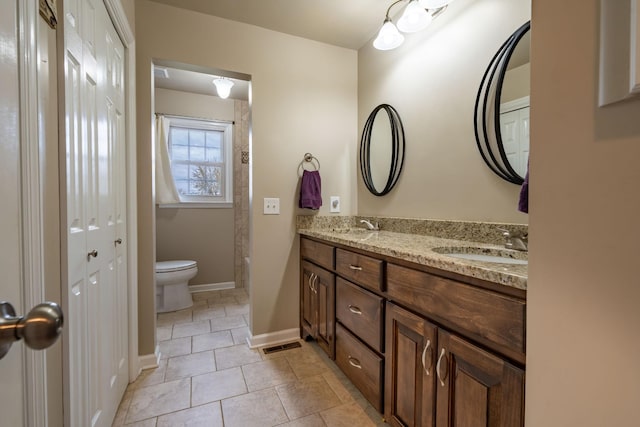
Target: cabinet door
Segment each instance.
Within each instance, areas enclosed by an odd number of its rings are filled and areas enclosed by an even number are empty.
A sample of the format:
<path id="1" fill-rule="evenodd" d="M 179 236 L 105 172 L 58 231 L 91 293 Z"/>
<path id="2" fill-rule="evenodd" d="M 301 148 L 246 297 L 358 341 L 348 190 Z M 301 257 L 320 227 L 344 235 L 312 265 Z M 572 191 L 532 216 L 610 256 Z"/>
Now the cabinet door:
<path id="1" fill-rule="evenodd" d="M 316 338 L 319 345 L 328 355 L 332 360 L 335 356 L 335 342 L 334 338 L 335 332 L 335 276 L 331 273 L 320 268 L 314 268 L 315 277 L 312 281 L 314 293 L 317 301 L 317 330 Z"/>
<path id="2" fill-rule="evenodd" d="M 475 346 L 455 335 L 439 330 L 436 368 L 437 382 L 437 427 L 515 427 L 524 425 L 524 372 L 506 361 Z"/>
<path id="3" fill-rule="evenodd" d="M 387 307 L 386 318 L 386 333 L 387 351 L 386 356 L 385 417 L 392 426 L 434 427 L 435 399 L 435 357 L 437 346 L 437 329 L 435 325 L 399 307 L 389 303 Z"/>
<path id="4" fill-rule="evenodd" d="M 315 339 L 317 335 L 317 319 L 316 300 L 315 293 L 313 289 L 313 281 L 315 278 L 315 266 L 303 260 L 302 265 L 301 291 L 301 323 L 303 330 L 303 334 L 305 332 Z"/>

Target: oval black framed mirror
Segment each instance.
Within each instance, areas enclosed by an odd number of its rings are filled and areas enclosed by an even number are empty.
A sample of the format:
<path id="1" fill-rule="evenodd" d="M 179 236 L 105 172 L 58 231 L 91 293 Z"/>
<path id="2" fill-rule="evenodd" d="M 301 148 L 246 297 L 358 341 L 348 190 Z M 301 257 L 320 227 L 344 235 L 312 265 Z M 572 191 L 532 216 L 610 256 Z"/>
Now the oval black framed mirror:
<path id="1" fill-rule="evenodd" d="M 484 161 L 493 172 L 506 181 L 519 185 L 523 183 L 526 172 L 529 150 L 529 56 L 530 20 L 515 31 L 502 45 L 492 59 L 482 78 L 476 99 L 474 111 L 474 129 L 477 146 Z M 526 89 L 518 88 L 514 81 L 520 81 L 519 85 Z M 509 89 L 509 97 L 505 93 L 505 87 Z"/>
<path id="2" fill-rule="evenodd" d="M 403 167 L 405 150 L 405 138 L 403 124 L 397 111 L 389 104 L 380 104 L 370 114 L 364 126 L 360 144 L 360 168 L 365 186 L 371 193 L 377 196 L 384 196 L 393 189 L 397 182 Z"/>

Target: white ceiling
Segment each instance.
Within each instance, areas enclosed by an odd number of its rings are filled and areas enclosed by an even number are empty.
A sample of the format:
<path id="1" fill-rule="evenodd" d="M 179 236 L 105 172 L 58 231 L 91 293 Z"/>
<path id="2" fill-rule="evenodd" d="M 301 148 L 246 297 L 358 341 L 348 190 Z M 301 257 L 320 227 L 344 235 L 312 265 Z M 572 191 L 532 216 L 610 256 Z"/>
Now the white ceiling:
<path id="1" fill-rule="evenodd" d="M 168 78 L 154 76 L 154 88 L 160 88 L 200 94 L 217 96 L 217 92 L 215 87 L 212 82 L 214 78 L 222 75 L 211 72 L 188 70 L 189 66 L 176 64 L 170 67 L 156 64 L 154 69 L 166 69 Z M 227 77 L 235 83 L 228 98 L 233 99 L 248 100 L 249 88 L 249 81 L 241 79 Z"/>
<path id="2" fill-rule="evenodd" d="M 156 2 L 249 24 L 305 38 L 351 49 L 358 49 L 374 37 L 383 22 L 387 8 L 392 4 L 394 0 L 151 0 Z M 401 8 L 395 7 L 393 12 Z"/>

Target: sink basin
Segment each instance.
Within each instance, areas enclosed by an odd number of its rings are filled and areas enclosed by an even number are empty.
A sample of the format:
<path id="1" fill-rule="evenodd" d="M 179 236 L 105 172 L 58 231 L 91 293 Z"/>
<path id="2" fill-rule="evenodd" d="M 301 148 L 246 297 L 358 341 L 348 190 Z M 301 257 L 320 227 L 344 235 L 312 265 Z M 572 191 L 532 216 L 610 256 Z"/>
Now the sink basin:
<path id="1" fill-rule="evenodd" d="M 442 255 L 467 260 L 493 263 L 519 265 L 528 265 L 527 253 L 519 251 L 476 247 L 440 247 L 438 248 L 434 248 L 433 251 Z"/>

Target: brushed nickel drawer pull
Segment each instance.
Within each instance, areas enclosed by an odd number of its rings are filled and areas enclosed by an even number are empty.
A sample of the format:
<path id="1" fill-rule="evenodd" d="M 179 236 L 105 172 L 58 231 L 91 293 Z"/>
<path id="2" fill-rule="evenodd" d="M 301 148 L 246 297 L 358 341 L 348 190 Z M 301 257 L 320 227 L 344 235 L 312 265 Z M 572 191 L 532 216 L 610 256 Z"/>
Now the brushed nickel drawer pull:
<path id="1" fill-rule="evenodd" d="M 349 267 L 351 270 L 362 271 L 363 269 L 363 268 L 359 266 L 349 265 Z"/>
<path id="2" fill-rule="evenodd" d="M 362 315 L 362 312 L 360 308 L 356 306 L 350 305 L 349 304 L 348 308 L 351 312 L 358 315 Z"/>
<path id="3" fill-rule="evenodd" d="M 425 360 L 427 351 L 430 347 L 432 342 L 428 339 L 426 344 L 422 353 L 422 359 L 421 357 L 423 368 L 427 376 L 430 376 L 430 372 L 429 370 L 432 364 L 433 360 L 433 355 L 432 351 L 429 352 L 430 356 L 430 360 L 428 366 L 426 364 Z"/>
<path id="4" fill-rule="evenodd" d="M 446 379 L 447 375 L 446 371 L 445 374 L 441 376 L 440 370 L 443 357 L 447 357 L 445 355 L 445 350 L 446 349 L 442 348 L 441 353 L 438 359 L 436 367 L 436 371 L 437 377 L 440 382 L 442 387 L 445 387 L 445 384 L 444 379 Z"/>
<path id="5" fill-rule="evenodd" d="M 350 356 L 348 356 L 348 362 L 354 367 L 360 369 L 362 369 L 362 367 L 359 360 Z"/>

